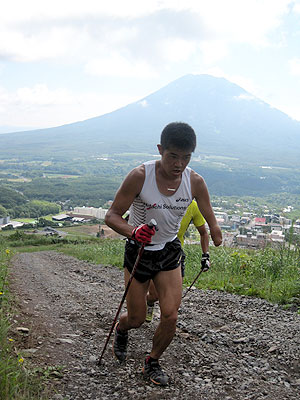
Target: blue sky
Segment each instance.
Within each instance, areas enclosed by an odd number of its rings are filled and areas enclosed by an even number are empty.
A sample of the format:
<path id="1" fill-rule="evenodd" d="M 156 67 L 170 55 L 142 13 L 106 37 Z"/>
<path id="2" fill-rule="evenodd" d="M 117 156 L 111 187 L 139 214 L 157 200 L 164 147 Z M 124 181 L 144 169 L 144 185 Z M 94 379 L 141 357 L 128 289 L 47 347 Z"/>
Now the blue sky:
<path id="1" fill-rule="evenodd" d="M 300 121 L 300 0 L 150 0 L 84 0 L 42 0 L 0 0 L 1 7 L 0 22 L 0 126 L 28 128 L 51 127 L 86 119 L 109 112 L 135 101 L 139 100 L 185 74 L 209 74 L 223 77 L 241 86 L 252 94 Z"/>

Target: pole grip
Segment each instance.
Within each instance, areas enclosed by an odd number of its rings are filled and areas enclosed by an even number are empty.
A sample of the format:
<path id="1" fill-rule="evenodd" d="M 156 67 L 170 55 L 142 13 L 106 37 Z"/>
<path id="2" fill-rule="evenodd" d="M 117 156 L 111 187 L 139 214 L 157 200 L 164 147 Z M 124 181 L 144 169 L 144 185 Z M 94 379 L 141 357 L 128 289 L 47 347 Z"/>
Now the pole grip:
<path id="1" fill-rule="evenodd" d="M 157 223 L 155 219 L 151 219 L 147 224 L 150 228 L 154 227 L 156 231 L 158 230 L 157 225 Z"/>

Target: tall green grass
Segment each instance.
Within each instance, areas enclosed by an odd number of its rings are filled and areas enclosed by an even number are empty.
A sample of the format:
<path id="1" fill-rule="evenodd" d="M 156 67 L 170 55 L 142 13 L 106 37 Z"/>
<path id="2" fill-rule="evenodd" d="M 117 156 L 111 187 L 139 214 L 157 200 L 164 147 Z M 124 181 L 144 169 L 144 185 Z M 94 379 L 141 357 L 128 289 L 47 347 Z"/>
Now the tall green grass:
<path id="1" fill-rule="evenodd" d="M 259 250 L 234 249 L 221 247 L 222 248 L 211 248 L 211 270 L 202 274 L 196 286 L 206 289 L 215 289 L 243 295 L 256 296 L 278 304 L 294 304 L 300 306 L 300 253 L 298 248 L 293 250 L 283 247 L 276 249 L 269 247 Z M 185 284 L 190 284 L 200 269 L 201 259 L 201 255 L 196 245 L 186 245 L 185 250 L 187 257 L 187 264 L 185 280 Z"/>
<path id="2" fill-rule="evenodd" d="M 118 239 L 98 239 L 97 244 L 93 243 L 79 244 L 75 246 L 71 245 L 68 245 L 61 247 L 60 251 L 68 255 L 71 255 L 81 260 L 85 260 L 97 264 L 112 265 L 122 269 L 123 264 L 123 260 L 124 250 L 125 241 Z"/>

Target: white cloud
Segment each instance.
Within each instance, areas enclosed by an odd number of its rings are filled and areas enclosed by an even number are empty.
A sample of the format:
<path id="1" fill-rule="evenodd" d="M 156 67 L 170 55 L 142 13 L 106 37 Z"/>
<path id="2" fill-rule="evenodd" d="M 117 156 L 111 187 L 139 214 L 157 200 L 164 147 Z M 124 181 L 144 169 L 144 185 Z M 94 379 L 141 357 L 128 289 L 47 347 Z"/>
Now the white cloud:
<path id="1" fill-rule="evenodd" d="M 210 67 L 200 68 L 196 69 L 191 72 L 194 74 L 206 74 L 211 75 L 215 77 L 224 77 L 225 75 L 224 71 L 220 67 L 212 66 L 214 67 L 208 66 Z"/>
<path id="2" fill-rule="evenodd" d="M 75 56 L 82 61 L 102 55 L 103 48 L 109 48 L 114 51 L 123 51 L 123 57 L 130 59 L 140 53 L 148 64 L 156 65 L 156 55 L 163 56 L 161 60 L 175 62 L 185 60 L 200 49 L 204 52 L 206 60 L 212 62 L 227 55 L 227 48 L 230 43 L 248 43 L 255 46 L 264 46 L 268 44 L 268 34 L 280 24 L 281 18 L 288 10 L 289 0 L 220 0 L 187 0 L 183 2 L 171 0 L 140 1 L 136 0 L 114 0 L 107 2 L 94 0 L 80 1 L 60 0 L 44 1 L 28 0 L 24 2 L 12 0 L 5 3 L 0 16 L 0 56 L 20 61 L 33 61 L 47 58 Z M 173 41 L 173 48 L 168 46 L 168 52 L 162 51 Z M 175 49 L 178 45 L 177 55 Z"/>
<path id="3" fill-rule="evenodd" d="M 293 10 L 298 13 L 300 13 L 300 1 L 298 0 L 297 0 L 292 3 L 295 3 L 293 7 Z"/>
<path id="4" fill-rule="evenodd" d="M 152 78 L 156 76 L 155 72 L 146 62 L 137 60 L 136 62 L 127 59 L 116 53 L 114 53 L 109 57 L 105 57 L 91 60 L 87 63 L 85 67 L 85 71 L 89 74 L 97 76 L 115 76 L 122 77 L 145 78 Z"/>
<path id="5" fill-rule="evenodd" d="M 238 85 L 251 94 L 256 96 L 260 98 L 262 97 L 262 88 L 256 84 L 253 80 L 247 77 L 238 75 L 224 74 L 223 76 L 230 81 Z"/>
<path id="6" fill-rule="evenodd" d="M 141 100 L 138 104 L 142 106 L 144 108 L 148 107 L 149 104 L 148 104 L 147 100 L 143 99 L 145 100 Z"/>
<path id="7" fill-rule="evenodd" d="M 163 58 L 171 62 L 177 62 L 184 61 L 188 60 L 191 55 L 195 52 L 196 48 L 196 43 L 182 39 L 165 39 L 161 44 L 161 51 Z"/>
<path id="8" fill-rule="evenodd" d="M 254 46 L 265 46 L 269 44 L 268 39 L 268 35 L 281 24 L 283 16 L 289 12 L 289 5 L 294 2 L 290 0 L 227 0 L 226 2 L 222 0 L 186 0 L 183 4 L 182 8 L 190 10 L 198 15 L 202 20 L 206 29 L 207 36 L 202 40 L 221 40 L 225 43 L 247 43 Z"/>
<path id="9" fill-rule="evenodd" d="M 13 92 L 0 88 L 0 115 L 1 125 L 28 126 L 39 128 L 61 125 L 98 116 L 124 106 L 139 99 L 133 97 L 116 94 L 113 95 L 105 93 L 97 94 L 88 92 L 79 94 L 63 89 L 50 90 L 45 84 L 38 84 L 32 87 L 25 87 Z"/>
<path id="10" fill-rule="evenodd" d="M 195 0 L 126 0 L 112 0 L 107 2 L 96 0 L 25 0 L 10 0 L 2 3 L 0 17 L 0 62 L 32 63 L 42 61 L 43 74 L 47 74 L 47 60 L 51 60 L 57 69 L 65 62 L 69 66 L 76 65 L 76 71 L 82 69 L 85 73 L 94 77 L 108 77 L 137 78 L 139 84 L 142 79 L 155 81 L 156 88 L 165 84 L 167 80 L 190 72 L 205 73 L 224 77 L 242 87 L 259 98 L 265 98 L 261 88 L 254 82 L 256 70 L 246 78 L 246 71 L 241 71 L 239 76 L 230 74 L 230 57 L 235 45 L 245 44 L 259 49 L 271 45 L 271 36 L 277 29 L 277 35 L 282 34 L 282 45 L 287 47 L 288 34 L 281 30 L 282 19 L 290 12 L 300 13 L 300 1 L 284 0 Z M 6 80 L 6 89 L 0 89 L 0 116 L 3 123 L 15 124 L 18 120 L 23 125 L 32 125 L 32 120 L 38 126 L 57 125 L 102 114 L 135 100 L 131 94 L 122 96 L 105 94 L 85 93 L 80 94 L 71 89 L 57 88 L 51 91 L 46 84 L 24 84 L 19 90 L 11 91 Z M 291 73 L 299 76 L 299 58 L 293 58 L 289 63 Z M 226 60 L 227 74 L 223 72 L 219 66 L 221 60 Z M 7 67 L 2 74 L 8 76 Z M 35 70 L 39 70 L 39 65 L 35 63 Z M 85 77 L 86 81 L 91 81 L 91 77 Z M 78 83 L 82 77 L 78 75 Z"/>
<path id="11" fill-rule="evenodd" d="M 275 100 L 268 102 L 270 104 L 272 101 L 271 107 L 275 108 L 287 114 L 291 118 L 300 122 L 300 111 L 298 106 L 299 102 L 299 98 L 295 98 L 296 101 L 292 101 L 290 105 L 289 103 L 288 106 L 284 101 L 280 101 L 280 99 Z"/>
<path id="12" fill-rule="evenodd" d="M 84 2 L 80 0 L 54 0 L 48 1 L 32 0 L 28 0 L 25 2 L 18 0 L 11 0 L 5 4 L 5 11 L 2 15 L 1 19 L 4 21 L 9 21 L 14 20 L 15 22 L 36 18 L 37 16 L 43 19 L 52 18 L 64 18 L 67 16 L 72 19 L 78 17 L 96 16 L 97 15 L 115 16 L 119 15 L 121 16 L 140 15 L 150 12 L 153 8 L 158 9 L 161 1 L 157 0 L 153 0 L 150 2 L 135 0 L 128 0 L 125 2 L 122 0 L 111 0 L 107 2 L 96 0 L 87 0 Z"/>
<path id="13" fill-rule="evenodd" d="M 0 35 L 1 39 L 0 46 L 0 56 L 7 59 L 18 62 L 33 62 L 48 59 L 52 59 L 72 54 L 72 42 L 81 43 L 80 38 L 77 39 L 78 32 L 70 27 L 50 27 L 46 30 L 42 29 L 37 33 L 28 34 L 18 30 L 6 29 L 6 31 L 3 26 L 0 29 Z"/>
<path id="14" fill-rule="evenodd" d="M 245 93 L 241 94 L 239 96 L 235 96 L 236 99 L 239 100 L 246 100 L 248 101 L 257 100 L 256 97 L 250 94 L 246 94 Z"/>
<path id="15" fill-rule="evenodd" d="M 228 53 L 228 46 L 226 42 L 227 41 L 217 40 L 213 40 L 209 41 L 204 41 L 200 46 L 203 56 L 203 62 L 207 65 L 212 65 L 221 59 L 223 59 Z"/>
<path id="16" fill-rule="evenodd" d="M 295 76 L 300 76 L 300 58 L 294 58 L 290 60 L 289 60 L 288 64 L 289 64 L 290 73 Z"/>
<path id="17" fill-rule="evenodd" d="M 25 104 L 30 106 L 33 105 L 46 106 L 68 104 L 72 104 L 74 101 L 72 96 L 64 89 L 57 89 L 52 91 L 44 84 L 38 84 L 31 88 L 26 87 L 18 89 L 14 95 L 11 97 L 15 99 L 15 104 Z"/>

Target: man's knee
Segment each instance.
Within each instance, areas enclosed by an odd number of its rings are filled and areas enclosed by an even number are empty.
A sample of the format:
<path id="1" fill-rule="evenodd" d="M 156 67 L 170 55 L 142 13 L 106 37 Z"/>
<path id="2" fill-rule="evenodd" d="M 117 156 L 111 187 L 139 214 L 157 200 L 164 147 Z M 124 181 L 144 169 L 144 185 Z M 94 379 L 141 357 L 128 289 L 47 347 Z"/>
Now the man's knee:
<path id="1" fill-rule="evenodd" d="M 176 325 L 178 317 L 178 312 L 177 308 L 172 310 L 161 311 L 161 320 L 169 325 Z"/>
<path id="2" fill-rule="evenodd" d="M 128 323 L 131 328 L 138 328 L 143 324 L 145 320 L 145 316 L 135 316 L 129 317 L 128 315 Z"/>

